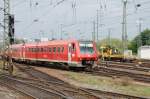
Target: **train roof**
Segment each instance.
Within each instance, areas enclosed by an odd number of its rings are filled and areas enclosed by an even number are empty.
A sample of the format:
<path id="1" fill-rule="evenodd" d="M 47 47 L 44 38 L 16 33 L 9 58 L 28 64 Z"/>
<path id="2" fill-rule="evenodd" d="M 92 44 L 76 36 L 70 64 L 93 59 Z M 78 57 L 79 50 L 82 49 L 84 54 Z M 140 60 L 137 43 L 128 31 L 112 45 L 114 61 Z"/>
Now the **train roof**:
<path id="1" fill-rule="evenodd" d="M 16 47 L 17 47 L 25 45 L 26 46 L 36 46 L 38 43 L 38 46 L 51 45 L 58 45 L 67 44 L 71 42 L 78 42 L 78 40 L 51 40 L 53 41 L 48 41 L 38 42 L 34 42 L 22 44 L 15 44 L 11 46 Z"/>
<path id="2" fill-rule="evenodd" d="M 11 46 L 14 47 L 19 47 L 24 45 L 27 46 L 36 46 L 38 43 L 38 46 L 51 45 L 58 45 L 67 44 L 73 42 L 91 42 L 93 41 L 85 40 L 53 40 L 49 41 L 37 42 L 26 43 L 22 44 L 15 44 Z"/>
<path id="3" fill-rule="evenodd" d="M 38 42 L 39 47 L 41 45 L 58 45 L 67 44 L 71 42 L 79 42 L 76 40 L 54 40 L 50 41 L 40 42 Z M 35 43 L 34 42 L 34 44 L 35 44 Z M 37 43 L 36 42 L 36 44 L 37 44 Z M 28 45 L 28 44 L 27 43 L 27 45 Z"/>

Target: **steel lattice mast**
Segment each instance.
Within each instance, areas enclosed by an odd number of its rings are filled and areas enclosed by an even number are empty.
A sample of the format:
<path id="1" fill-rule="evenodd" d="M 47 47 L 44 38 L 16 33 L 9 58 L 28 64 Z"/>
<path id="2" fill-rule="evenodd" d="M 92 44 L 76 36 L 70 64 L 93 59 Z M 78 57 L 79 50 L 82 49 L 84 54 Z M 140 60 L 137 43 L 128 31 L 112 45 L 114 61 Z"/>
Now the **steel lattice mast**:
<path id="1" fill-rule="evenodd" d="M 6 48 L 6 46 L 9 46 L 9 36 L 8 38 L 9 30 L 9 23 L 10 9 L 10 0 L 4 0 L 4 27 L 3 40 L 4 40 L 3 43 L 4 41 L 3 46 L 4 51 Z"/>
<path id="2" fill-rule="evenodd" d="M 127 6 L 127 0 L 123 0 L 123 17 L 122 30 L 122 37 L 123 51 L 122 50 L 124 56 L 124 52 L 128 49 L 127 44 L 128 46 L 127 41 L 127 37 L 128 39 L 127 34 L 127 16 L 126 12 Z M 125 59 L 125 56 L 124 57 Z"/>
<path id="3" fill-rule="evenodd" d="M 13 70 L 12 59 L 11 60 L 10 46 L 10 36 L 9 36 L 11 31 L 10 30 L 10 0 L 4 0 L 4 25 L 3 40 L 3 58 L 4 56 L 3 61 L 3 65 L 4 69 L 7 68 L 8 68 L 9 73 L 12 74 Z M 7 50 L 7 56 L 5 52 L 5 51 Z"/>

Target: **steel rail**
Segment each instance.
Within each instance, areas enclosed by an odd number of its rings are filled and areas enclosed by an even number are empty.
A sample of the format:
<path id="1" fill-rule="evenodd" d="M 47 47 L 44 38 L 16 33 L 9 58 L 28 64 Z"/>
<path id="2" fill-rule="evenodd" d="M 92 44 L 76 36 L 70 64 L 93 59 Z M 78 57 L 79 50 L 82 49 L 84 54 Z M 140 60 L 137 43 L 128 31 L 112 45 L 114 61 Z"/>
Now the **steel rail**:
<path id="1" fill-rule="evenodd" d="M 143 97 L 135 96 L 124 94 L 112 92 L 104 91 L 92 89 L 90 89 L 87 88 L 85 89 L 91 92 L 96 93 L 96 94 L 104 96 L 104 97 L 101 98 L 110 98 L 108 99 L 112 98 L 113 98 L 113 99 L 117 97 L 119 99 L 119 98 L 123 99 L 121 98 L 126 99 L 149 99 L 147 97 Z"/>
<path id="2" fill-rule="evenodd" d="M 88 73 L 99 75 L 103 75 L 104 73 L 104 76 L 115 77 L 128 77 L 137 81 L 140 81 L 146 83 L 150 83 L 150 76 L 148 75 L 140 74 L 129 71 L 126 71 L 122 69 L 118 69 L 114 68 L 116 69 L 108 67 L 103 67 L 99 66 L 99 67 L 94 68 L 92 72 L 90 72 Z"/>
<path id="3" fill-rule="evenodd" d="M 121 64 L 117 63 L 100 63 L 99 65 L 110 67 L 115 68 L 119 68 L 126 69 L 130 70 L 137 71 L 145 73 L 150 72 L 150 68 L 144 68 L 137 65 L 136 66 L 126 65 L 119 63 Z"/>
<path id="4" fill-rule="evenodd" d="M 31 68 L 26 70 L 25 67 L 19 65 L 21 64 L 18 64 L 17 66 L 18 69 L 18 66 L 20 70 L 21 69 L 28 74 L 30 73 L 31 77 L 32 76 L 37 79 L 36 80 L 36 81 L 42 82 L 42 84 L 37 83 L 33 82 L 28 82 L 30 83 L 34 84 L 33 83 L 36 85 L 37 84 L 37 85 L 39 84 L 40 86 L 44 86 L 44 84 L 50 87 L 50 88 L 54 87 L 55 89 L 55 91 L 61 92 L 69 97 L 70 94 L 70 97 L 80 97 L 79 99 L 82 97 L 92 97 L 89 99 L 93 98 L 91 99 L 98 99 L 100 98 L 96 96 L 92 93 L 87 92 L 82 90 L 81 89 L 67 83 L 63 82 L 58 79 L 53 79 L 53 76 L 52 79 L 50 79 L 52 77 L 48 75 L 50 77 L 48 80 L 47 77 L 45 80 L 45 77 L 44 78 L 40 79 L 42 78 L 38 79 L 37 77 L 38 75 L 33 74 L 36 70 L 36 74 L 39 73 L 41 74 L 39 75 L 43 75 L 44 74 L 44 76 L 46 75 L 47 76 L 46 74 L 38 70 L 37 70 L 32 67 L 29 67 Z M 28 72 L 31 70 L 33 72 Z M 34 78 L 34 80 L 35 82 L 35 80 Z"/>
<path id="5" fill-rule="evenodd" d="M 64 96 L 64 95 L 57 92 L 53 90 L 51 90 L 51 91 L 41 87 L 33 85 L 34 84 L 30 84 L 14 78 L 6 75 L 4 75 L 0 77 L 0 82 L 3 83 L 4 83 L 11 87 L 16 89 L 17 90 L 22 91 L 22 92 L 30 95 L 37 99 L 45 98 L 58 99 L 69 99 L 68 97 Z"/>

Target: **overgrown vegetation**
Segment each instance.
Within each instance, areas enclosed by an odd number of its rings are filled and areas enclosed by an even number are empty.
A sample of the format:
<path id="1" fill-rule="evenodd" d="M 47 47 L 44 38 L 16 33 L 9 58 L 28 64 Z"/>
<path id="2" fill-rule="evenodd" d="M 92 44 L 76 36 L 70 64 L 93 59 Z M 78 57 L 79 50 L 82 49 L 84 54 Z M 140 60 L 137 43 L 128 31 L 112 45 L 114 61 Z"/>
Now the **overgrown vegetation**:
<path id="1" fill-rule="evenodd" d="M 109 46 L 111 48 L 117 48 L 120 52 L 122 48 L 122 41 L 119 39 L 115 38 L 111 38 L 110 40 L 107 38 L 104 39 L 98 42 L 97 47 L 99 50 L 101 46 L 102 47 L 106 47 Z"/>
<path id="2" fill-rule="evenodd" d="M 134 83 L 132 79 L 128 78 L 127 77 L 122 79 L 102 77 L 98 76 L 93 76 L 89 74 L 77 73 L 69 72 L 65 72 L 65 74 L 64 75 L 76 82 L 80 83 L 83 87 L 83 85 L 88 86 L 92 88 L 94 88 L 107 91 L 112 91 L 114 92 L 126 94 L 138 96 L 150 97 L 150 86 L 135 84 Z"/>
<path id="3" fill-rule="evenodd" d="M 142 32 L 140 33 L 142 34 L 137 35 L 129 44 L 128 48 L 134 52 L 132 53 L 137 53 L 138 48 L 142 45 L 142 46 L 149 45 L 150 45 L 150 30 L 148 29 L 147 29 Z"/>
<path id="4" fill-rule="evenodd" d="M 128 42 L 128 48 L 130 51 L 131 49 L 134 54 L 137 54 L 137 51 L 140 46 L 150 45 L 150 29 L 147 29 L 145 30 L 135 37 L 133 40 L 129 41 Z M 122 47 L 122 41 L 119 39 L 115 38 L 111 38 L 111 39 L 106 38 L 102 40 L 97 43 L 97 48 L 100 49 L 100 47 L 105 47 L 109 46 L 111 48 L 117 48 L 121 53 Z"/>

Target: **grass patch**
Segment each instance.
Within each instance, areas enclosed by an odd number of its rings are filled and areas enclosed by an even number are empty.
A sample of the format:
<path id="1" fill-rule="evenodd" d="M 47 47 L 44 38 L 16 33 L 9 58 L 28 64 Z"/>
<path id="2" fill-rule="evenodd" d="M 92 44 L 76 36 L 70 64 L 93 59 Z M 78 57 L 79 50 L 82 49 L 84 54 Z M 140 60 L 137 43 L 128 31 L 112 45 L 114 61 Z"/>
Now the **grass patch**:
<path id="1" fill-rule="evenodd" d="M 97 89 L 108 91 L 112 91 L 120 93 L 128 94 L 130 95 L 141 96 L 150 97 L 150 86 L 146 86 L 142 85 L 134 84 L 130 78 L 119 79 L 104 77 L 97 76 L 93 76 L 89 74 L 78 73 L 72 72 L 66 72 L 64 75 L 73 80 L 78 82 L 82 84 L 87 84 L 91 86 L 96 86 Z"/>

